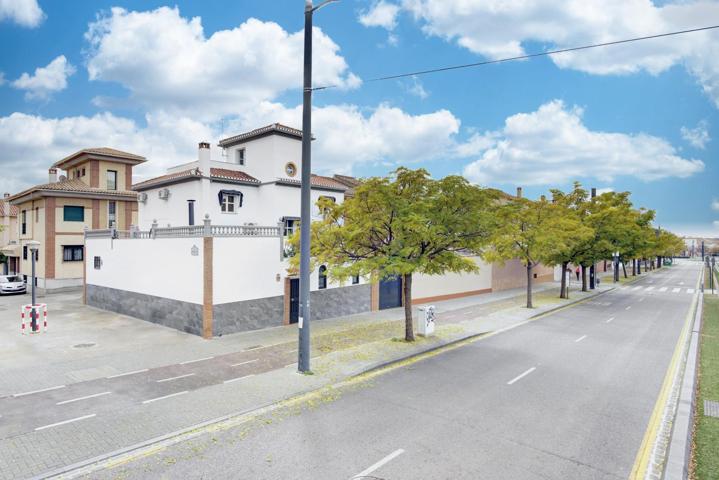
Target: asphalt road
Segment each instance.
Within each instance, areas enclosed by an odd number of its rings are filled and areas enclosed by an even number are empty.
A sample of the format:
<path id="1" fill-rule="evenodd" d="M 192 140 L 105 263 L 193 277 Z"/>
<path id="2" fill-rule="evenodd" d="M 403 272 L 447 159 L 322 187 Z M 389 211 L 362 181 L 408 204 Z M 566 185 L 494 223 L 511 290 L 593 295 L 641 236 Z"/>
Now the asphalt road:
<path id="1" fill-rule="evenodd" d="M 239 427 L 178 444 L 156 454 L 95 474 L 91 478 L 184 478 L 340 479 L 363 478 L 398 479 L 581 479 L 628 478 L 691 303 L 699 271 L 698 264 L 686 263 L 658 272 L 633 284 L 503 333 L 377 376 L 366 388 L 350 388 L 335 400 L 273 417 L 256 428 Z"/>

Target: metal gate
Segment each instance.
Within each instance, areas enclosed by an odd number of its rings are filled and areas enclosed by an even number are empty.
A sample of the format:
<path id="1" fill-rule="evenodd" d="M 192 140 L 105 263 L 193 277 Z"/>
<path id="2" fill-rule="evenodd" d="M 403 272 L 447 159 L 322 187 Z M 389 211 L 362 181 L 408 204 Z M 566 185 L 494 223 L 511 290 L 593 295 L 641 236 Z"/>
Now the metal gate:
<path id="1" fill-rule="evenodd" d="M 400 276 L 395 278 L 389 278 L 380 281 L 379 288 L 379 309 L 385 309 L 398 307 L 402 306 L 402 281 Z"/>
<path id="2" fill-rule="evenodd" d="M 299 280 L 300 279 L 294 278 L 290 280 L 290 311 L 289 320 L 290 324 L 298 322 L 299 314 L 299 299 L 300 295 Z"/>

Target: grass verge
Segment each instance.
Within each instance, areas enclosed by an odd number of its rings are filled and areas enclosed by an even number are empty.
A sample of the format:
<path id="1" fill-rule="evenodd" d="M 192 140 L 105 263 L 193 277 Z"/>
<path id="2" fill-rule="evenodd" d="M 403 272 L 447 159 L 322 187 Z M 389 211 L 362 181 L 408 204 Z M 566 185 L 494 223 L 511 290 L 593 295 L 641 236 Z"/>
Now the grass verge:
<path id="1" fill-rule="evenodd" d="M 705 297 L 701 341 L 699 383 L 699 391 L 697 401 L 697 415 L 694 440 L 694 465 L 692 479 L 697 480 L 712 480 L 719 479 L 719 418 L 704 416 L 704 400 L 719 401 L 719 298 L 713 297 Z"/>

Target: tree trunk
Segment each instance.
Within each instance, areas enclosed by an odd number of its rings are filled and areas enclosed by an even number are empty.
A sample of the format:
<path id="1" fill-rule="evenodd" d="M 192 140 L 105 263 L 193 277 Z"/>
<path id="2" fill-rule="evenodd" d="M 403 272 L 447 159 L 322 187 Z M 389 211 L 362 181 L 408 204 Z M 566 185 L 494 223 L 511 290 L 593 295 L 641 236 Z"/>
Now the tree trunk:
<path id="1" fill-rule="evenodd" d="M 570 297 L 568 297 L 567 274 L 567 267 L 569 262 L 563 262 L 562 265 L 561 281 L 560 294 L 560 298 L 566 299 Z"/>
<path id="2" fill-rule="evenodd" d="M 636 263 L 637 265 L 636 259 L 632 259 L 632 276 L 636 276 Z"/>
<path id="3" fill-rule="evenodd" d="M 605 259 L 603 262 L 603 271 L 606 272 L 607 270 L 607 262 Z"/>
<path id="4" fill-rule="evenodd" d="M 637 274 L 640 275 L 641 275 L 641 271 L 642 259 L 638 259 L 637 262 Z"/>
<path id="5" fill-rule="evenodd" d="M 532 273 L 533 265 L 531 262 L 526 265 L 527 277 L 527 308 L 533 308 L 532 299 Z"/>
<path id="6" fill-rule="evenodd" d="M 412 306 L 412 296 L 411 292 L 412 286 L 412 274 L 404 274 L 402 283 L 404 308 L 405 314 L 405 341 L 410 342 L 415 341 L 415 338 L 413 329 Z"/>
<path id="7" fill-rule="evenodd" d="M 583 265 L 581 265 L 582 285 L 582 290 L 583 292 L 587 292 L 588 290 L 587 277 L 586 267 Z"/>
<path id="8" fill-rule="evenodd" d="M 623 261 L 621 261 L 624 277 L 624 278 L 628 278 L 625 262 Z"/>

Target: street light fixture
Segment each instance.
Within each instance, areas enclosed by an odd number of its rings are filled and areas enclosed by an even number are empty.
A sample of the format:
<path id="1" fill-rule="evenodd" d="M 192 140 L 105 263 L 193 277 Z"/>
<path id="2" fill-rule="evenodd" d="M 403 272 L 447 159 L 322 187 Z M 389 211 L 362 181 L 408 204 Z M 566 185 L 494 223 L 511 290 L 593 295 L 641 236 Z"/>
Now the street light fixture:
<path id="1" fill-rule="evenodd" d="M 339 0 L 326 0 L 314 7 L 311 0 L 305 0 L 304 48 L 303 105 L 301 180 L 300 254 L 300 312 L 298 322 L 299 342 L 298 351 L 298 372 L 310 372 L 310 272 L 310 240 L 311 218 L 311 110 L 312 84 L 312 27 L 313 13 L 322 7 Z"/>
<path id="2" fill-rule="evenodd" d="M 30 240 L 25 244 L 31 252 L 31 266 L 32 264 L 31 273 L 31 303 L 33 307 L 31 310 L 31 332 L 36 332 L 38 327 L 37 322 L 36 311 L 34 307 L 36 304 L 36 260 L 37 252 L 41 242 L 34 240 Z"/>

